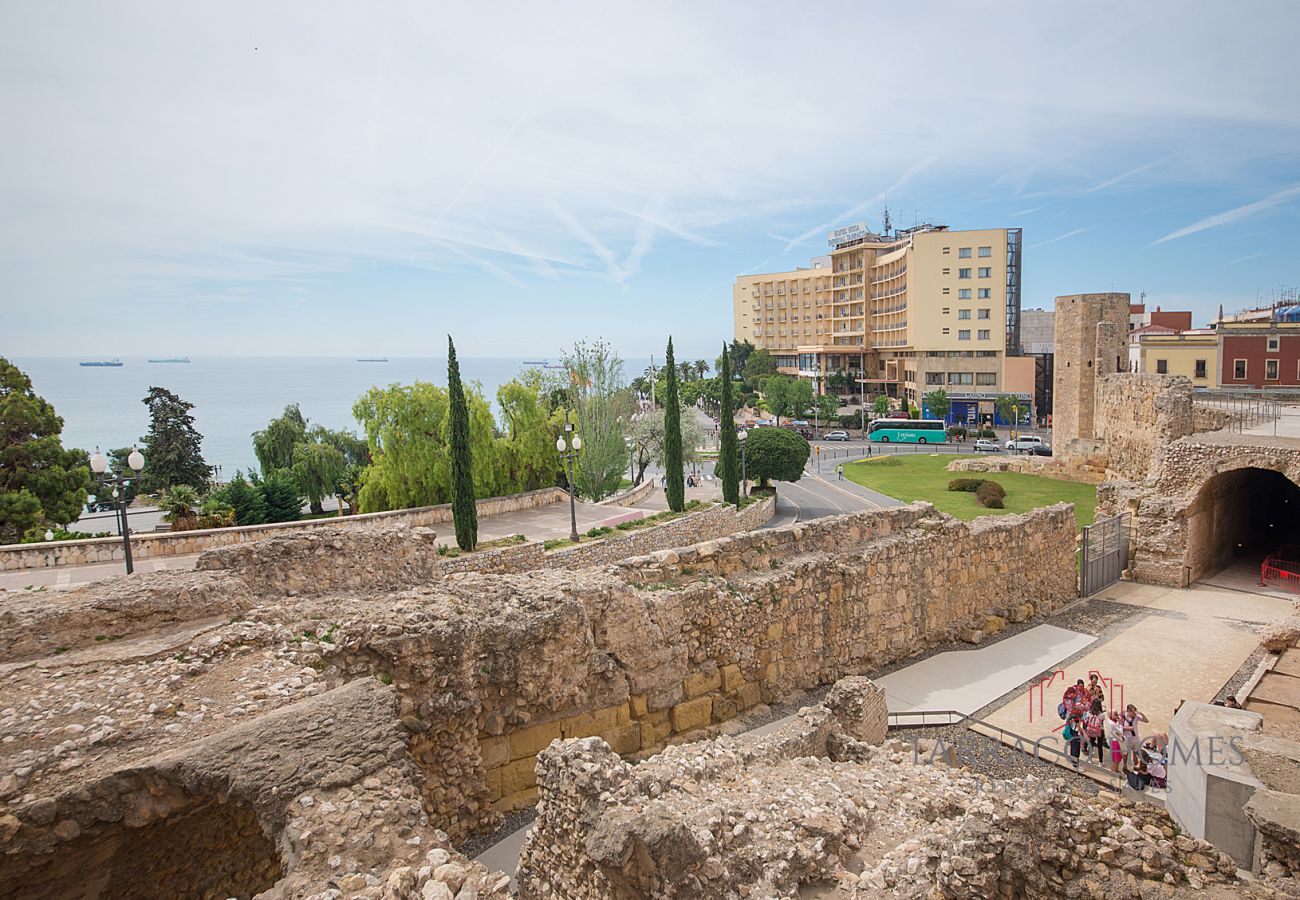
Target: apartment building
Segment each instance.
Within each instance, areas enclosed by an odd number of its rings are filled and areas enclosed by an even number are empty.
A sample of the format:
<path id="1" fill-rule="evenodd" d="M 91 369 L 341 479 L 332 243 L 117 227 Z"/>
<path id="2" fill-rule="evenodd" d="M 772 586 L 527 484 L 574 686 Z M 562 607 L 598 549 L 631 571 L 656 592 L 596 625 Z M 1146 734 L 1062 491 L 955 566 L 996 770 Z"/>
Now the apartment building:
<path id="1" fill-rule="evenodd" d="M 1137 341 L 1139 352 L 1139 371 L 1153 374 L 1186 376 L 1196 388 L 1211 388 L 1217 386 L 1219 339 L 1215 328 L 1175 331 L 1154 326 L 1143 326 Z"/>
<path id="2" fill-rule="evenodd" d="M 878 235 L 861 224 L 830 233 L 830 253 L 795 271 L 737 277 L 733 290 L 735 337 L 772 352 L 782 370 L 812 380 L 818 393 L 887 395 L 917 404 L 926 392 L 943 387 L 954 400 L 989 403 L 1006 389 L 1003 360 L 1019 354 L 1021 229 L 950 230 L 944 225 L 929 225 Z"/>

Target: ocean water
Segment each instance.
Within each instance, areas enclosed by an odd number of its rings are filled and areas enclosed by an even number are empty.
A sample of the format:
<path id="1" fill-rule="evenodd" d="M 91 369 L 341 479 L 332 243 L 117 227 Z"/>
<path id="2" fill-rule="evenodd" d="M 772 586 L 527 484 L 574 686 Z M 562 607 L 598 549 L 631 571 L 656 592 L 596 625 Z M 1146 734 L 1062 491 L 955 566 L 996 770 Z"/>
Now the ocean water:
<path id="1" fill-rule="evenodd" d="M 361 363 L 352 358 L 194 358 L 190 364 L 149 364 L 145 358 L 123 358 L 121 368 L 80 367 L 76 358 L 9 358 L 32 379 L 34 390 L 52 404 L 64 421 L 63 445 L 92 451 L 136 444 L 148 429 L 148 412 L 142 401 L 151 386 L 165 387 L 194 405 L 195 428 L 202 434 L 205 459 L 211 465 L 220 465 L 223 480 L 237 471 L 257 469 L 250 435 L 280 414 L 286 404 L 297 402 L 310 423 L 361 433 L 351 411 L 355 401 L 371 387 L 421 380 L 446 385 L 446 358 L 392 358 L 386 363 Z M 496 389 L 528 368 L 522 359 L 492 358 L 461 358 L 461 377 L 467 382 L 477 381 L 500 419 L 495 400 Z M 626 360 L 624 366 L 628 380 L 643 371 L 649 360 Z"/>

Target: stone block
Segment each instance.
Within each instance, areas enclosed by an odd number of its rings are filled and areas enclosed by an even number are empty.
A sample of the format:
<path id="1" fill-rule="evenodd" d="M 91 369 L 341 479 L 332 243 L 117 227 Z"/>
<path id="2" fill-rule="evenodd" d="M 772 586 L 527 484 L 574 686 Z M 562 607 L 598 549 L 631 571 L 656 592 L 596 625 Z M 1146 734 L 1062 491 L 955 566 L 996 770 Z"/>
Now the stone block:
<path id="1" fill-rule="evenodd" d="M 534 757 L 554 740 L 562 738 L 561 722 L 553 721 L 529 726 L 516 730 L 508 735 L 511 760 L 527 757 Z"/>
<path id="2" fill-rule="evenodd" d="M 659 710 L 651 713 L 639 722 L 641 733 L 641 741 L 642 749 L 658 746 L 672 733 L 673 728 L 669 710 Z"/>
<path id="3" fill-rule="evenodd" d="M 985 636 L 982 630 L 971 628 L 963 630 L 960 634 L 960 639 L 966 643 L 975 644 L 981 643 Z"/>
<path id="4" fill-rule="evenodd" d="M 488 769 L 485 773 L 485 781 L 488 793 L 489 800 L 495 801 L 502 796 L 501 789 L 501 768 Z"/>
<path id="5" fill-rule="evenodd" d="M 645 717 L 648 711 L 646 694 L 636 694 L 631 697 L 630 702 L 631 716 L 638 719 Z"/>
<path id="6" fill-rule="evenodd" d="M 537 785 L 536 766 L 536 758 L 526 758 L 513 761 L 503 766 L 498 770 L 500 774 L 500 795 L 504 797 Z"/>
<path id="7" fill-rule="evenodd" d="M 1008 616 L 1008 620 L 1012 623 L 1020 623 L 1026 621 L 1033 616 L 1034 610 L 1032 604 L 1026 603 L 1010 609 Z"/>
<path id="8" fill-rule="evenodd" d="M 705 674 L 697 673 L 689 675 L 683 680 L 683 688 L 685 695 L 688 700 L 696 698 L 720 688 L 722 681 L 721 674 L 716 671 L 711 674 Z"/>
<path id="9" fill-rule="evenodd" d="M 738 705 L 741 710 L 746 710 L 756 705 L 760 702 L 762 697 L 761 688 L 757 683 L 750 682 L 741 685 L 737 690 L 735 694 Z"/>
<path id="10" fill-rule="evenodd" d="M 618 755 L 628 755 L 637 751 L 641 748 L 642 730 L 640 723 L 632 723 L 602 734 L 604 739 Z"/>
<path id="11" fill-rule="evenodd" d="M 735 664 L 724 666 L 721 671 L 722 685 L 722 691 L 729 693 L 735 691 L 743 682 L 743 677 L 739 666 Z"/>
<path id="12" fill-rule="evenodd" d="M 1006 626 L 1007 622 L 1004 618 L 995 615 L 991 615 L 986 618 L 982 629 L 986 635 L 993 635 L 1002 631 Z"/>
<path id="13" fill-rule="evenodd" d="M 538 788 L 534 786 L 504 797 L 492 803 L 493 810 L 500 813 L 505 813 L 535 805 L 538 798 Z"/>
<path id="14" fill-rule="evenodd" d="M 686 701 L 673 707 L 671 711 L 671 719 L 673 731 L 679 733 L 695 730 L 710 724 L 712 715 L 712 699 L 708 697 L 702 697 Z"/>
<path id="15" fill-rule="evenodd" d="M 500 737 L 487 737 L 479 739 L 480 750 L 483 766 L 488 769 L 493 769 L 510 761 L 509 741 L 505 736 Z"/>
<path id="16" fill-rule="evenodd" d="M 581 714 L 560 720 L 559 724 L 561 733 L 564 738 L 571 738 L 584 737 L 602 733 L 617 726 L 618 722 L 618 707 L 608 707 L 591 712 Z"/>
<path id="17" fill-rule="evenodd" d="M 776 641 L 782 638 L 784 630 L 782 623 L 772 623 L 767 628 L 767 637 L 769 641 Z"/>

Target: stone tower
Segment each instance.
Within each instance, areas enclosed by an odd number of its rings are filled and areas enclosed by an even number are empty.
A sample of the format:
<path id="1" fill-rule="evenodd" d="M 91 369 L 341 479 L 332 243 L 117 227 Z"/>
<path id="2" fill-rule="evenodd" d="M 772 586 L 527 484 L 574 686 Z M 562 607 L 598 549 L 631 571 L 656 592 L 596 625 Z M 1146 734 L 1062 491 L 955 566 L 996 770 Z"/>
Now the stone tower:
<path id="1" fill-rule="evenodd" d="M 1056 297 L 1054 324 L 1055 361 L 1053 423 L 1053 439 L 1059 451 L 1084 450 L 1095 439 L 1094 416 L 1096 379 L 1098 375 L 1127 371 L 1127 342 L 1130 295 L 1126 293 L 1099 293 Z"/>

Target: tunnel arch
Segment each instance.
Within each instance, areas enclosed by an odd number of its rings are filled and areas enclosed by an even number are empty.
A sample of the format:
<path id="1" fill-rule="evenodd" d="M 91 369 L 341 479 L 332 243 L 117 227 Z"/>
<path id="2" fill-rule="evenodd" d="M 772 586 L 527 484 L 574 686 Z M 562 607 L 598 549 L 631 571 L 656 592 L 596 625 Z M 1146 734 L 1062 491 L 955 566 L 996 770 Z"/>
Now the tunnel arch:
<path id="1" fill-rule="evenodd" d="M 1300 542 L 1300 473 L 1285 471 L 1265 461 L 1252 461 L 1232 467 L 1222 467 L 1204 481 L 1186 512 L 1186 539 L 1184 565 L 1189 581 L 1195 581 L 1213 574 L 1238 559 L 1257 560 L 1286 544 Z"/>

